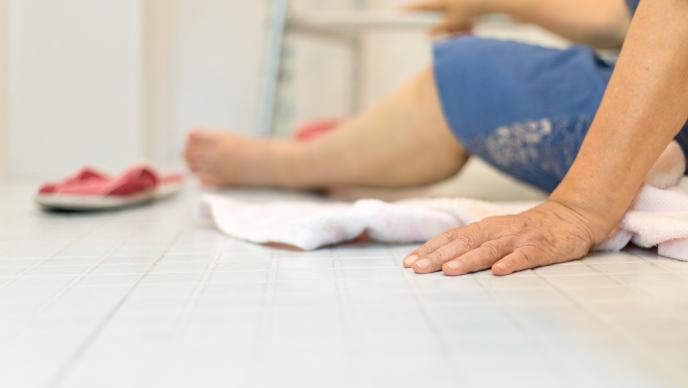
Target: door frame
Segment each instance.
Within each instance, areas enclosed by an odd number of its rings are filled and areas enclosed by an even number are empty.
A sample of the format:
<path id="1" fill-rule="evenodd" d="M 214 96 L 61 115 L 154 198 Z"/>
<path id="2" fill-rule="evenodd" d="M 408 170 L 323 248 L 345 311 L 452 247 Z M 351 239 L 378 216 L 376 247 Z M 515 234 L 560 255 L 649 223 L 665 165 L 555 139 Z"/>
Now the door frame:
<path id="1" fill-rule="evenodd" d="M 9 165 L 10 161 L 9 154 L 9 135 L 11 122 L 10 113 L 10 86 L 9 82 L 10 76 L 10 62 L 9 58 L 10 46 L 10 0 L 0 0 L 0 181 L 7 180 L 9 173 Z"/>

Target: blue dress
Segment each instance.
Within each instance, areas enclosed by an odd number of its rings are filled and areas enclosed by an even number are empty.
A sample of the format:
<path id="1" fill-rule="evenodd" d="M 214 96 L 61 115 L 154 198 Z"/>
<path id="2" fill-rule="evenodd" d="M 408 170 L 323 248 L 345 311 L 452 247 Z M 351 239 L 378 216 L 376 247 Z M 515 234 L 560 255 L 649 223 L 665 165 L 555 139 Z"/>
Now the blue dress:
<path id="1" fill-rule="evenodd" d="M 588 46 L 576 46 L 566 49 L 555 49 L 514 42 L 474 37 L 456 38 L 437 43 L 434 48 L 434 71 L 439 95 L 445 117 L 452 131 L 468 151 L 514 178 L 550 192 L 560 183 L 573 162 L 598 108 L 615 64 L 601 58 Z M 688 123 L 676 138 L 684 150 L 688 152 Z M 635 10 L 639 0 L 628 0 L 630 9 Z"/>

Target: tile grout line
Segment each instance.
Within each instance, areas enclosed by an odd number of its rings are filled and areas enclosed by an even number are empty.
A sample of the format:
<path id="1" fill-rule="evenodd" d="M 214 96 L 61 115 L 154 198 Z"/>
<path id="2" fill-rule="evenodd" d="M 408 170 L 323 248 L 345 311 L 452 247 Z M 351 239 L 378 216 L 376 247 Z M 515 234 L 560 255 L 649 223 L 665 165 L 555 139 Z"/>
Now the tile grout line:
<path id="1" fill-rule="evenodd" d="M 219 249 L 217 249 L 212 260 L 210 260 L 204 270 L 203 275 L 198 282 L 187 298 L 182 308 L 182 310 L 179 314 L 174 325 L 175 329 L 174 328 L 175 333 L 180 335 L 188 326 L 193 312 L 198 304 L 198 299 L 200 298 L 207 286 L 207 283 L 213 274 L 219 260 L 221 253 Z"/>
<path id="2" fill-rule="evenodd" d="M 53 376 L 48 379 L 46 387 L 55 387 L 59 386 L 71 368 L 76 365 L 82 355 L 86 353 L 90 347 L 119 311 L 126 302 L 129 297 L 143 281 L 154 267 L 162 260 L 165 255 L 184 231 L 187 227 L 183 227 L 176 233 L 175 237 L 169 245 L 159 256 L 155 261 L 151 263 L 145 273 L 131 286 L 127 292 L 112 308 L 95 327 L 76 348 L 72 355 L 68 357 Z"/>
<path id="3" fill-rule="evenodd" d="M 663 274 L 670 274 L 674 278 L 678 280 L 683 280 L 680 276 L 671 271 L 664 267 L 652 262 L 650 259 L 644 256 L 633 253 L 629 251 L 624 251 L 624 253 L 628 254 L 641 259 L 644 262 L 650 265 L 661 269 Z M 645 352 L 641 352 L 640 354 L 636 353 L 636 357 L 644 363 L 648 363 L 650 364 L 658 362 L 656 358 L 645 354 Z M 629 335 L 625 334 L 625 332 L 621 331 L 623 337 L 627 339 L 631 343 L 637 345 L 643 345 L 643 342 L 637 340 L 637 336 Z M 641 287 L 639 290 L 643 294 L 650 297 L 654 300 L 661 299 L 654 295 L 653 295 Z M 616 279 L 613 280 L 620 282 L 626 288 L 630 289 L 630 287 L 622 283 Z M 611 325 L 615 328 L 616 328 L 616 325 Z"/>
<path id="4" fill-rule="evenodd" d="M 492 299 L 493 303 L 499 306 L 500 310 L 525 337 L 532 343 L 536 344 L 538 349 L 538 353 L 546 359 L 550 355 L 547 350 L 543 345 L 542 341 L 533 334 L 531 330 L 527 330 L 521 322 L 519 322 L 509 310 L 507 306 L 503 301 L 501 297 L 490 288 L 485 286 L 479 277 L 475 277 L 475 280 Z M 576 377 L 568 369 L 564 369 L 561 373 L 570 378 Z M 532 268 L 526 271 L 533 273 L 535 277 L 539 277 Z M 552 289 L 557 290 L 551 283 L 545 282 Z"/>
<path id="5" fill-rule="evenodd" d="M 362 344 L 359 338 L 352 335 L 355 333 L 354 326 L 350 312 L 349 307 L 351 304 L 348 285 L 342 271 L 340 260 L 336 252 L 331 251 L 329 255 L 332 262 L 332 268 L 334 272 L 334 277 L 335 287 L 337 294 L 338 312 L 342 322 L 342 334 L 345 338 L 349 334 L 348 338 L 356 338 L 356 341 L 351 341 L 347 349 L 348 350 L 346 359 L 350 367 L 352 366 L 355 355 L 355 346 L 362 347 Z"/>
<path id="6" fill-rule="evenodd" d="M 87 233 L 71 240 L 61 248 L 51 255 L 29 267 L 26 268 L 9 281 L 0 285 L 0 291 L 9 287 L 10 287 L 18 281 L 25 275 L 29 272 L 38 268 L 47 262 L 53 259 L 61 253 L 70 247 L 85 239 L 90 235 L 103 228 L 108 224 L 107 222 L 99 224 L 99 228 L 95 228 L 91 230 Z M 40 309 L 40 306 L 37 308 Z"/>
<path id="7" fill-rule="evenodd" d="M 417 307 L 428 325 L 431 332 L 433 333 L 437 340 L 439 347 L 444 355 L 449 354 L 449 350 L 441 334 L 438 333 L 443 332 L 441 325 L 433 318 L 431 313 L 428 310 L 414 283 L 411 279 L 411 273 L 412 269 L 404 268 L 403 266 L 399 269 L 403 272 L 403 277 L 416 302 Z M 412 274 L 417 276 L 416 274 Z"/>
<path id="8" fill-rule="evenodd" d="M 29 272 L 41 266 L 45 263 L 53 259 L 61 253 L 78 243 L 86 239 L 89 235 L 93 234 L 100 229 L 105 228 L 103 227 L 109 223 L 105 222 L 100 224 L 98 228 L 94 228 L 84 235 L 80 235 L 80 236 L 73 239 L 66 244 L 55 252 L 44 259 L 37 262 L 33 265 L 26 268 L 18 273 L 12 278 L 4 283 L 0 284 L 0 291 L 10 286 L 15 283 L 19 280 L 25 275 Z"/>
<path id="9" fill-rule="evenodd" d="M 71 289 L 101 266 L 104 261 L 107 260 L 109 255 L 125 244 L 124 241 L 118 244 L 114 244 L 104 253 L 102 255 L 99 260 L 83 272 L 78 275 L 46 301 L 40 306 L 39 305 L 37 314 L 43 312 L 53 303 L 60 299 L 62 295 L 66 292 Z"/>
<path id="10" fill-rule="evenodd" d="M 647 257 L 643 254 L 637 254 L 629 250 L 627 253 L 633 256 L 638 258 L 654 267 L 661 269 L 665 273 L 669 274 L 678 280 L 685 281 L 684 277 L 674 271 L 670 270 L 667 268 L 659 264 Z"/>
<path id="11" fill-rule="evenodd" d="M 615 283 L 627 290 L 636 292 L 639 291 L 643 294 L 652 298 L 653 299 L 657 299 L 655 296 L 642 289 L 632 288 L 615 277 L 614 278 L 613 274 L 606 273 L 597 268 L 589 266 L 589 263 L 582 263 L 584 264 L 594 271 L 613 281 Z M 639 256 L 637 256 L 629 252 L 621 251 L 614 254 L 618 254 L 622 253 L 631 255 L 643 259 L 645 262 L 645 259 Z M 662 268 L 663 272 L 671 272 L 665 270 L 667 269 Z"/>
<path id="12" fill-rule="evenodd" d="M 561 289 L 548 279 L 535 271 L 538 276 L 548 283 L 553 285 L 554 288 L 568 299 L 572 301 L 578 308 L 602 324 L 608 329 L 610 333 L 617 335 L 627 343 L 633 343 L 633 338 L 608 321 L 604 319 L 598 314 L 590 310 L 583 304 L 564 290 Z M 592 267 L 589 267 L 593 270 L 600 273 L 609 279 L 625 288 L 629 288 L 612 278 Z"/>
<path id="13" fill-rule="evenodd" d="M 271 317 L 271 312 L 266 307 L 272 307 L 274 296 L 274 284 L 279 268 L 279 260 L 270 254 L 270 264 L 265 285 L 263 289 L 262 297 L 260 303 L 259 313 L 256 319 L 257 324 L 255 329 L 254 336 L 255 345 L 253 348 L 250 356 L 253 361 L 246 372 L 248 376 L 256 376 L 253 370 L 262 361 L 263 351 L 268 342 L 265 337 L 267 330 L 267 322 Z M 251 379 L 247 378 L 246 382 L 248 385 Z"/>

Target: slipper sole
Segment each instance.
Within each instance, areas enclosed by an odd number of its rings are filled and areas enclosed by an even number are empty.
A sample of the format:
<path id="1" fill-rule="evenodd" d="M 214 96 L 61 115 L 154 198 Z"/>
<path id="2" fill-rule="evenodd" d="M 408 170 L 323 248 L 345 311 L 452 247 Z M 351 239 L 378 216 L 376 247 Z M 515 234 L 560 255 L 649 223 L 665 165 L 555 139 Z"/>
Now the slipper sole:
<path id="1" fill-rule="evenodd" d="M 83 211 L 94 210 L 106 210 L 127 207 L 151 201 L 156 198 L 156 190 L 149 191 L 127 196 L 95 196 L 73 195 L 62 195 L 40 194 L 35 197 L 35 202 L 46 209 Z"/>

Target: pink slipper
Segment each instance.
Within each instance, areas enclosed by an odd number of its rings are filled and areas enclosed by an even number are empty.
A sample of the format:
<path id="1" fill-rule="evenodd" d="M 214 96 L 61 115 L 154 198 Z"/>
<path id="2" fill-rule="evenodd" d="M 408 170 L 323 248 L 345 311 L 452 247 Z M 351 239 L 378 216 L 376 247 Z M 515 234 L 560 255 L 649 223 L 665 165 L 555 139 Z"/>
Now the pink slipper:
<path id="1" fill-rule="evenodd" d="M 40 194 L 48 194 L 53 193 L 60 187 L 64 187 L 73 185 L 77 184 L 81 184 L 88 181 L 92 181 L 109 179 L 106 175 L 90 167 L 85 167 L 75 175 L 59 183 L 49 183 L 42 186 L 39 190 Z"/>
<path id="2" fill-rule="evenodd" d="M 309 141 L 314 139 L 335 129 L 340 124 L 342 120 L 325 120 L 323 121 L 316 121 L 305 125 L 298 129 L 296 132 L 295 138 L 299 141 Z"/>
<path id="3" fill-rule="evenodd" d="M 62 210 L 74 210 L 78 211 L 116 209 L 170 196 L 180 191 L 183 187 L 183 177 L 179 175 L 160 177 L 150 168 L 143 166 L 137 166 L 129 169 L 117 178 L 111 178 L 92 169 L 86 168 L 82 170 L 75 176 L 57 184 L 47 184 L 41 187 L 35 199 L 38 204 L 47 209 Z"/>

